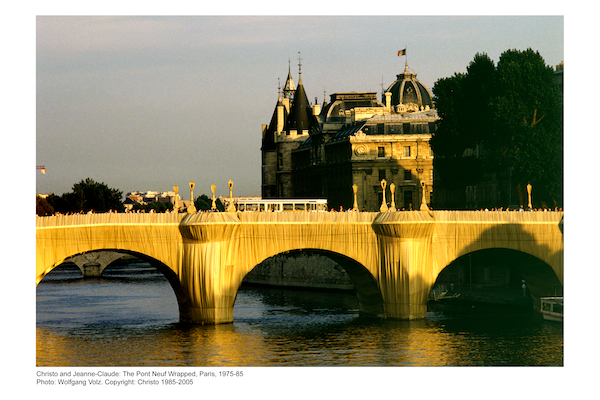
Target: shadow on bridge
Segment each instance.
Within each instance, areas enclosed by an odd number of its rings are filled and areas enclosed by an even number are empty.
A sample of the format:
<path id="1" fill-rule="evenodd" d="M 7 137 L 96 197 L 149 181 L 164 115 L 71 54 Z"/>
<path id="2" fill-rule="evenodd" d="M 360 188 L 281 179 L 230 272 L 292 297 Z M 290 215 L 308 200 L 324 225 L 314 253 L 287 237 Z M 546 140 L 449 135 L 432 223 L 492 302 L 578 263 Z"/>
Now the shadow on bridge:
<path id="1" fill-rule="evenodd" d="M 564 253 L 562 245 L 563 219 L 557 225 L 554 240 L 547 240 L 543 244 L 539 239 L 540 235 L 534 235 L 531 231 L 540 228 L 535 226 L 525 229 L 522 225 L 514 224 L 498 225 L 485 230 L 470 244 L 459 251 L 459 255 L 440 271 L 434 286 L 443 285 L 450 290 L 450 284 L 454 291 L 464 297 L 492 303 L 507 303 L 523 297 L 523 282 L 526 286 L 525 297 L 531 300 L 535 308 L 539 308 L 539 297 L 563 295 L 563 287 Z M 560 246 L 555 245 L 560 241 Z"/>
<path id="2" fill-rule="evenodd" d="M 179 216 L 98 216 L 40 220 L 36 229 L 36 267 L 38 281 L 58 263 L 75 255 L 104 250 L 133 255 L 154 265 L 169 281 L 178 300 L 181 321 L 197 323 L 228 323 L 233 321 L 233 305 L 243 278 L 262 261 L 277 254 L 301 251 L 309 251 L 324 255 L 339 264 L 346 271 L 353 282 L 359 299 L 361 313 L 395 319 L 415 319 L 424 317 L 429 293 L 441 271 L 456 260 L 466 255 L 489 249 L 505 249 L 527 254 L 550 266 L 561 283 L 563 278 L 563 247 L 561 214 L 552 213 L 464 212 L 415 212 L 399 213 L 296 213 L 277 215 L 273 213 L 202 213 Z M 544 286 L 539 269 L 525 263 L 520 270 L 533 287 Z"/>

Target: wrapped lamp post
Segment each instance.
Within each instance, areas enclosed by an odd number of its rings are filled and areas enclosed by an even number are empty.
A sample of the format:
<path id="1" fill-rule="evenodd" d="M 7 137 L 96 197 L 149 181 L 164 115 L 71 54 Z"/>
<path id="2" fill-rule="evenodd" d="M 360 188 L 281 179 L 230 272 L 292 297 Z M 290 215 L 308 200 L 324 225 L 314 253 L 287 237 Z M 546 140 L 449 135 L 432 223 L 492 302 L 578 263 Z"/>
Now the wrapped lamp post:
<path id="1" fill-rule="evenodd" d="M 428 211 L 429 209 L 429 207 L 427 205 L 425 190 L 426 189 L 425 184 L 424 182 L 421 182 L 422 190 L 422 199 L 420 209 L 422 211 Z"/>
<path id="2" fill-rule="evenodd" d="M 358 212 L 357 195 L 358 186 L 355 184 L 353 184 L 352 187 L 354 197 L 353 210 L 353 211 Z"/>
<path id="3" fill-rule="evenodd" d="M 233 201 L 232 190 L 233 184 L 232 180 L 229 180 L 228 182 L 230 193 L 230 200 L 227 209 L 228 212 L 235 212 L 236 210 L 235 205 L 234 207 Z"/>
<path id="4" fill-rule="evenodd" d="M 212 196 L 212 202 L 211 209 L 212 211 L 216 211 L 217 209 L 216 204 L 215 191 L 216 187 L 213 183 L 211 186 Z"/>
<path id="5" fill-rule="evenodd" d="M 390 184 L 391 198 L 391 206 L 389 210 L 392 211 L 396 211 L 395 202 L 395 184 L 393 183 Z"/>
<path id="6" fill-rule="evenodd" d="M 383 190 L 383 198 L 382 203 L 380 208 L 380 212 L 387 212 L 388 210 L 385 194 L 386 185 L 386 181 L 384 178 L 381 182 L 381 186 Z"/>
<path id="7" fill-rule="evenodd" d="M 191 202 L 187 209 L 187 212 L 190 213 L 195 213 L 196 211 L 195 205 L 194 204 L 194 200 L 193 191 L 195 184 L 193 181 L 190 181 L 189 186 L 190 186 L 191 194 Z"/>
<path id="8" fill-rule="evenodd" d="M 173 187 L 175 194 L 174 202 L 173 211 L 177 213 L 179 212 L 178 199 L 178 186 L 176 185 Z"/>

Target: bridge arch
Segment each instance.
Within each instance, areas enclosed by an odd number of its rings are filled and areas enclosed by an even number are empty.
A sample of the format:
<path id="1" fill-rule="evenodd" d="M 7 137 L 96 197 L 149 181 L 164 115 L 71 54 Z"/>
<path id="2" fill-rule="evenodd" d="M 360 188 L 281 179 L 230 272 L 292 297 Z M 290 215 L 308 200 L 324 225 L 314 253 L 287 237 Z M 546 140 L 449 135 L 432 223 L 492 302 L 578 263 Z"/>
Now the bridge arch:
<path id="1" fill-rule="evenodd" d="M 183 216 L 179 214 L 126 214 L 107 213 L 103 214 L 68 215 L 48 217 L 37 217 L 36 222 L 36 284 L 50 271 L 69 257 L 87 253 L 96 250 L 114 250 L 135 252 L 155 259 L 168 266 L 174 271 L 178 271 L 181 246 L 181 237 L 178 227 Z"/>
<path id="2" fill-rule="evenodd" d="M 260 262 L 269 256 L 298 249 L 314 249 L 325 252 L 337 258 L 351 270 L 355 262 L 362 267 L 355 270 L 371 274 L 383 299 L 384 318 L 415 319 L 424 317 L 428 295 L 440 271 L 460 256 L 484 249 L 505 248 L 530 254 L 550 265 L 562 284 L 563 278 L 563 214 L 554 212 L 505 212 L 414 211 L 378 213 L 267 213 L 245 213 L 143 214 L 109 214 L 36 218 L 36 272 L 37 282 L 58 263 L 72 255 L 100 249 L 120 249 L 140 253 L 159 261 L 176 273 L 187 298 L 180 310 L 180 319 L 184 322 L 217 324 L 233 322 L 233 304 L 243 277 Z"/>
<path id="3" fill-rule="evenodd" d="M 97 254 L 102 252 L 117 253 L 121 255 L 130 255 L 150 264 L 152 266 L 165 277 L 172 289 L 177 301 L 180 313 L 183 312 L 187 312 L 187 308 L 189 305 L 187 293 L 184 287 L 182 286 L 176 271 L 161 261 L 146 254 L 125 249 L 111 248 L 106 249 L 100 249 L 92 250 L 82 253 L 66 257 L 61 261 L 56 263 L 44 273 L 44 276 L 52 271 L 74 256 L 81 256 Z M 101 265 L 98 269 L 101 271 L 93 276 L 99 277 L 104 270 L 110 266 L 112 262 L 105 265 Z M 83 269 L 82 272 L 85 277 L 85 272 Z M 38 284 L 43 278 L 38 280 Z M 82 269 L 78 264 L 78 268 Z"/>
<path id="4" fill-rule="evenodd" d="M 545 296 L 562 295 L 562 284 L 554 269 L 544 261 L 524 251 L 505 248 L 486 248 L 462 255 L 454 260 L 441 270 L 436 280 L 437 285 L 442 284 L 449 285 L 453 282 L 455 291 L 465 293 L 471 291 L 474 287 L 492 287 L 505 290 L 504 295 L 521 296 L 523 280 L 525 281 L 528 292 L 533 298 L 535 304 L 539 303 L 539 298 Z"/>
<path id="5" fill-rule="evenodd" d="M 329 250 L 314 248 L 296 248 L 279 253 L 265 258 L 249 270 L 245 276 L 246 276 L 256 269 L 259 265 L 273 257 L 287 255 L 292 256 L 303 253 L 308 254 L 314 254 L 328 258 L 337 264 L 345 271 L 352 282 L 359 304 L 359 311 L 361 315 L 377 316 L 384 317 L 383 299 L 375 277 L 372 274 L 366 267 L 359 262 L 343 254 Z"/>
<path id="6" fill-rule="evenodd" d="M 561 285 L 563 284 L 563 248 L 562 217 L 559 222 L 555 213 L 501 212 L 475 212 L 471 213 L 462 213 L 462 223 L 457 217 L 452 218 L 457 222 L 445 223 L 444 218 L 438 218 L 433 238 L 433 246 L 438 249 L 433 253 L 438 273 L 457 259 L 484 250 L 495 250 L 504 249 L 509 254 L 521 254 L 530 256 L 530 262 L 542 262 L 551 268 Z M 437 213 L 443 217 L 448 213 Z M 464 217 L 471 217 L 470 220 Z"/>

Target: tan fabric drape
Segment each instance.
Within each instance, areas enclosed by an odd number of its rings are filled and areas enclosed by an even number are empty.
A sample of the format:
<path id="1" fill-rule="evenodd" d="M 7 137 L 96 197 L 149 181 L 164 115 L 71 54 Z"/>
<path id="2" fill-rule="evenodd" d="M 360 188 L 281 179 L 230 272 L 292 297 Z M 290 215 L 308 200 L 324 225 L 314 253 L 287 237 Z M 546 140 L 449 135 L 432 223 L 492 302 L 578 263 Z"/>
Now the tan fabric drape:
<path id="1" fill-rule="evenodd" d="M 490 248 L 507 248 L 531 254 L 550 265 L 563 282 L 563 259 L 562 212 L 450 211 L 412 211 L 379 213 L 295 212 L 272 213 L 263 212 L 172 214 L 96 214 L 37 218 L 36 241 L 36 273 L 37 283 L 50 270 L 68 257 L 93 250 L 114 249 L 140 253 L 162 262 L 176 274 L 188 297 L 188 316 L 190 320 L 201 318 L 225 322 L 232 317 L 232 308 L 238 288 L 244 276 L 253 268 L 268 257 L 293 250 L 312 249 L 347 261 L 353 266 L 346 268 L 364 298 L 372 298 L 373 291 L 380 291 L 386 316 L 423 317 L 428 294 L 440 271 L 457 258 L 474 251 Z"/>

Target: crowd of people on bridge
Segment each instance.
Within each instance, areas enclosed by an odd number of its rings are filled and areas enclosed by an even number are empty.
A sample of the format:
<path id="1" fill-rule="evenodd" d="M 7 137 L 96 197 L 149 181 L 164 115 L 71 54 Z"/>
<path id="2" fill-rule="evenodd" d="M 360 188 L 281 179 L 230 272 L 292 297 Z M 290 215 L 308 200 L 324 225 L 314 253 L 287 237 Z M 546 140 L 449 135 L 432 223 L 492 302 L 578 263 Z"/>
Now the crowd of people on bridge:
<path id="1" fill-rule="evenodd" d="M 521 206 L 518 208 L 500 207 L 482 208 L 471 210 L 459 210 L 462 211 L 495 212 L 563 212 L 563 208 L 558 206 L 553 209 L 547 207 L 533 208 L 524 208 Z M 93 210 L 86 211 L 72 212 L 64 213 L 56 212 L 51 216 L 70 215 L 84 215 L 97 213 Z M 157 213 L 154 209 L 151 209 L 147 212 L 144 210 L 130 210 L 125 208 L 124 213 Z M 331 208 L 330 212 L 358 212 L 351 207 L 346 209 L 345 210 L 341 205 L 338 210 Z M 403 207 L 399 209 L 394 209 L 390 208 L 387 212 L 393 212 L 416 211 L 410 207 L 407 209 Z M 167 209 L 162 213 L 177 213 L 177 211 Z M 218 212 L 220 211 L 206 210 L 199 210 L 196 212 Z M 105 213 L 117 213 L 117 211 L 111 209 Z M 363 212 L 367 212 L 364 206 L 361 211 Z M 185 213 L 185 210 L 180 210 L 179 213 Z M 431 212 L 435 210 L 430 207 Z"/>

